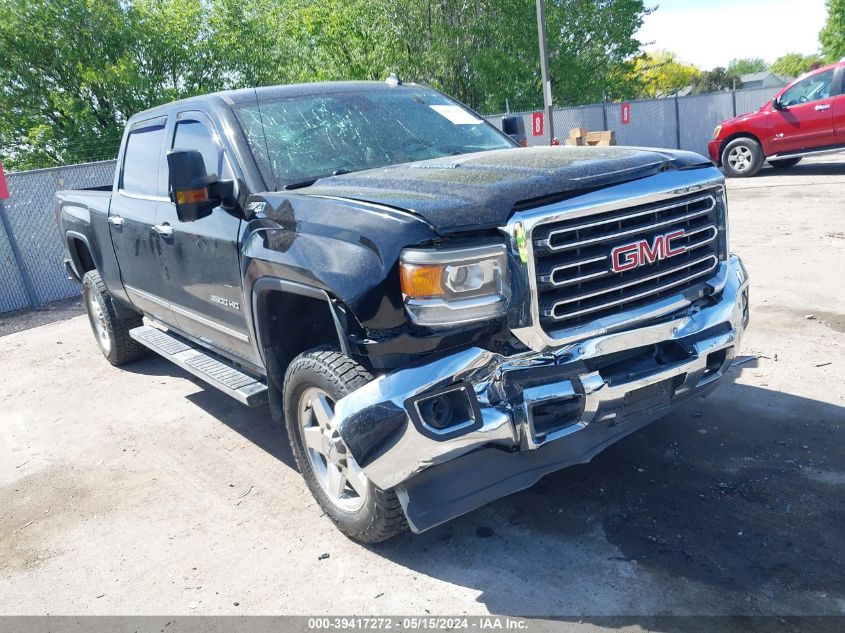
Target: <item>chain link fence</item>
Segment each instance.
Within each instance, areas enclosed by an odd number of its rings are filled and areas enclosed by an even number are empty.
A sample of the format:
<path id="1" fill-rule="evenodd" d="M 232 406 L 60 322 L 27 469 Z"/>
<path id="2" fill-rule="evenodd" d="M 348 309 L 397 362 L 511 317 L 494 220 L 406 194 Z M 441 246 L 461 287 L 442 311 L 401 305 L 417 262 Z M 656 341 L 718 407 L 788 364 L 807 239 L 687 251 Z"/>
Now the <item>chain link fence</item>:
<path id="1" fill-rule="evenodd" d="M 673 148 L 687 150 L 707 155 L 707 145 L 717 124 L 734 116 L 758 109 L 774 96 L 781 88 L 764 88 L 676 97 L 625 102 L 629 109 L 628 123 L 622 122 L 622 103 L 608 103 L 555 109 L 553 115 L 555 136 L 563 143 L 569 135 L 569 130 L 578 127 L 593 131 L 600 130 L 613 130 L 618 145 Z M 510 116 L 523 116 L 529 146 L 541 146 L 550 144 L 548 126 L 544 124 L 543 135 L 532 135 L 532 112 L 510 113 Z M 501 129 L 501 119 L 508 114 L 497 114 L 486 118 Z"/>
<path id="2" fill-rule="evenodd" d="M 100 162 L 7 174 L 10 199 L 0 202 L 0 313 L 31 307 L 36 308 L 46 303 L 70 297 L 79 294 L 79 286 L 68 280 L 63 264 L 64 247 L 53 211 L 53 198 L 55 191 L 109 185 L 113 182 L 115 161 Z"/>

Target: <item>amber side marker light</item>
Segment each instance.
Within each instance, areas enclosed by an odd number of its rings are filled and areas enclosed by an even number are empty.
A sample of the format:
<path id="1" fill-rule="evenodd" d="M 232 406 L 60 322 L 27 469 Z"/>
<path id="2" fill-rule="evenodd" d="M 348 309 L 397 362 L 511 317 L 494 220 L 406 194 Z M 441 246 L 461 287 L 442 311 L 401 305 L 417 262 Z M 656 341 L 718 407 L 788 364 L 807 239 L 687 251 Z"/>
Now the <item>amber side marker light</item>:
<path id="1" fill-rule="evenodd" d="M 176 199 L 178 204 L 194 204 L 206 202 L 209 200 L 208 192 L 207 188 L 199 188 L 197 189 L 186 190 L 180 191 L 176 191 Z"/>
<path id="2" fill-rule="evenodd" d="M 400 266 L 400 280 L 402 292 L 406 295 L 412 297 L 432 297 L 444 295 L 444 290 L 441 281 L 445 267 L 444 265 L 417 265 L 402 262 Z"/>
<path id="3" fill-rule="evenodd" d="M 514 228 L 514 236 L 520 260 L 524 264 L 528 263 L 528 259 L 525 230 L 522 222 L 518 222 Z"/>

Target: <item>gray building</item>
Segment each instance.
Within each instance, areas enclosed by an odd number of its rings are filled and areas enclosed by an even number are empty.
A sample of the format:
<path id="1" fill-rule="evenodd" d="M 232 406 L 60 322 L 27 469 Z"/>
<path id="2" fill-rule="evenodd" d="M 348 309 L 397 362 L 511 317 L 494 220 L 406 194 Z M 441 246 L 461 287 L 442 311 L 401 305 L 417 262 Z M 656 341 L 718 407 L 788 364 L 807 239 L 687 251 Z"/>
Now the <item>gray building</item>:
<path id="1" fill-rule="evenodd" d="M 786 85 L 792 79 L 781 76 L 767 70 L 762 72 L 744 74 L 740 76 L 735 87 L 739 89 L 779 88 Z"/>

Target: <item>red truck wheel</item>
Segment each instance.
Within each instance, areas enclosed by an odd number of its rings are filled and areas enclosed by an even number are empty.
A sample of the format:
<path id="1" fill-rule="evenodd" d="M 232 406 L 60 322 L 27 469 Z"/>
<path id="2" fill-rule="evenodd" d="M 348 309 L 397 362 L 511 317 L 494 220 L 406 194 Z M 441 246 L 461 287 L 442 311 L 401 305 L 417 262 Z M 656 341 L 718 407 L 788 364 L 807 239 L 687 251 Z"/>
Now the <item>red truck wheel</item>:
<path id="1" fill-rule="evenodd" d="M 763 166 L 764 158 L 761 146 L 755 139 L 748 137 L 740 137 L 729 142 L 722 151 L 722 166 L 727 177 L 750 177 L 756 175 Z"/>

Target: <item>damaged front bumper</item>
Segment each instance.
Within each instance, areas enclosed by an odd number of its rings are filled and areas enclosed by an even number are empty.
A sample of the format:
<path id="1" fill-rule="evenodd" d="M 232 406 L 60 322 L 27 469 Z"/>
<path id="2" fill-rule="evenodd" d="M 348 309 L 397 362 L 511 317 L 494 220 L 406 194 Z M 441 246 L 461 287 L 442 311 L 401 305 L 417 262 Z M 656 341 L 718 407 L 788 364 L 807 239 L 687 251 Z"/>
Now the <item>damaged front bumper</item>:
<path id="1" fill-rule="evenodd" d="M 382 489 L 396 488 L 412 530 L 426 530 L 495 499 L 530 486 L 547 473 L 591 459 L 596 453 L 690 398 L 708 393 L 732 363 L 748 320 L 748 278 L 739 258 L 733 257 L 727 262 L 727 283 L 709 305 L 693 306 L 645 326 L 600 336 L 547 352 L 530 352 L 508 357 L 476 347 L 381 377 L 337 402 L 334 421 L 350 452 L 369 479 Z"/>

